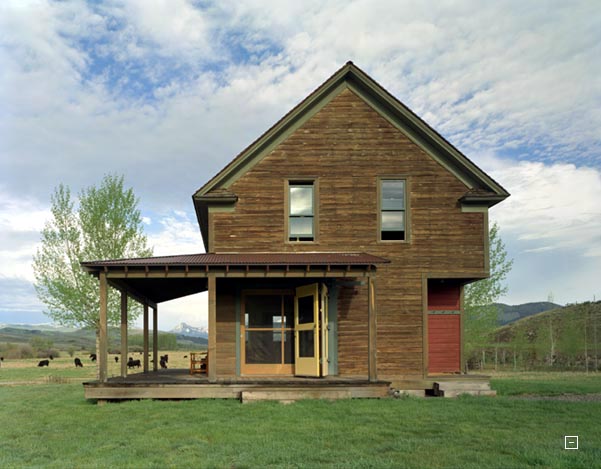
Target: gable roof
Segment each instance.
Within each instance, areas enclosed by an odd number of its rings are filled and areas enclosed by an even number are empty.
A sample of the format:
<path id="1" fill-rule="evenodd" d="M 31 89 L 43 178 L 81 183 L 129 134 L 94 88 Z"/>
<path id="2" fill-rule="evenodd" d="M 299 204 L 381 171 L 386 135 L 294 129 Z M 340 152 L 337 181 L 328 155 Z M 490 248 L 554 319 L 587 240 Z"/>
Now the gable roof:
<path id="1" fill-rule="evenodd" d="M 228 190 L 233 183 L 260 161 L 275 147 L 331 101 L 334 97 L 347 88 L 354 92 L 383 117 L 452 173 L 468 187 L 468 191 L 478 191 L 477 201 L 470 196 L 465 201 L 492 206 L 509 196 L 508 192 L 423 120 L 358 67 L 349 61 L 302 101 L 240 153 L 234 159 L 197 191 L 192 196 L 204 243 L 207 248 L 208 230 L 208 204 L 230 204 L 236 200 L 236 196 Z"/>

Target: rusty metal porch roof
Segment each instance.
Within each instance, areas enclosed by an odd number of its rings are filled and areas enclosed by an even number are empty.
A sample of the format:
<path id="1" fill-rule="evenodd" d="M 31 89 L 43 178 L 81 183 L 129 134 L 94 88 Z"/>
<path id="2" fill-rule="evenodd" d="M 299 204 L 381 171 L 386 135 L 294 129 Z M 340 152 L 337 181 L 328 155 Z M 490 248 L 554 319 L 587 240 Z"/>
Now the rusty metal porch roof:
<path id="1" fill-rule="evenodd" d="M 181 266 L 220 266 L 249 265 L 263 266 L 268 265 L 272 266 L 301 265 L 374 265 L 391 262 L 386 259 L 365 253 L 341 252 L 306 252 L 301 253 L 228 253 L 220 254 L 208 253 L 140 258 L 100 260 L 81 262 L 82 266 L 89 268 L 105 267 Z"/>

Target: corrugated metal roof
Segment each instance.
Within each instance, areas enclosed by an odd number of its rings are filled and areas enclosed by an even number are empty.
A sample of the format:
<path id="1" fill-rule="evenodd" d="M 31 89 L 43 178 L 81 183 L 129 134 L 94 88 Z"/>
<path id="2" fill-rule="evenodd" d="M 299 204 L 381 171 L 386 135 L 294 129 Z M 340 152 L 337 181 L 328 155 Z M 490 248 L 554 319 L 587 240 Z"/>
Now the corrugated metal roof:
<path id="1" fill-rule="evenodd" d="M 241 253 L 219 254 L 195 254 L 126 259 L 101 260 L 82 262 L 83 266 L 89 267 L 120 266 L 150 266 L 159 265 L 163 266 L 196 265 L 306 265 L 370 265 L 388 263 L 387 259 L 365 253 L 350 253 L 317 252 L 313 253 Z"/>

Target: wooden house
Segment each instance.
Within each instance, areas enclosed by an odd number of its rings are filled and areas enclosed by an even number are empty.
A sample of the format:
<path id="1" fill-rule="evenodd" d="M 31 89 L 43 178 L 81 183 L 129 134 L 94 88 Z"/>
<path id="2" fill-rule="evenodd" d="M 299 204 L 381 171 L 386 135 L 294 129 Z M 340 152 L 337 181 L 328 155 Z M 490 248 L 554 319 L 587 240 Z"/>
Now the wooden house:
<path id="1" fill-rule="evenodd" d="M 488 208 L 508 197 L 507 191 L 352 62 L 347 63 L 192 195 L 206 254 L 85 262 L 82 266 L 100 280 L 101 316 L 100 381 L 85 384 L 87 398 L 238 396 L 283 392 L 292 387 L 304 397 L 384 395 L 388 389 L 423 389 L 444 378 L 460 379 L 462 370 L 462 299 L 464 285 L 489 276 Z M 108 378 L 106 364 L 106 288 L 115 288 L 144 304 L 145 335 L 149 329 L 149 308 L 153 308 L 153 324 L 156 331 L 159 302 L 207 290 L 209 299 L 208 376 L 158 376 L 149 369 L 147 353 L 141 376 L 128 376 L 122 359 L 122 377 Z M 127 337 L 124 333 L 122 347 L 127 351 Z M 154 343 L 154 372 L 158 354 Z M 126 331 L 126 313 L 121 327 Z"/>

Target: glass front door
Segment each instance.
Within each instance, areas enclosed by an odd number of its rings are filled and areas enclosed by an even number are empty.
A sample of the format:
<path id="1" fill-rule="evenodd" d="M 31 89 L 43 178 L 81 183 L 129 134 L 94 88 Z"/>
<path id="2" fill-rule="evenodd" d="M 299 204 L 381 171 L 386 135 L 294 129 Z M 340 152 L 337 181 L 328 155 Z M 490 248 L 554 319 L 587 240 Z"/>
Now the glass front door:
<path id="1" fill-rule="evenodd" d="M 327 357 L 327 290 L 323 284 L 320 296 L 319 284 L 311 284 L 296 289 L 296 293 L 294 306 L 295 320 L 294 326 L 295 336 L 295 376 L 310 376 L 315 377 L 327 375 L 328 362 Z"/>

